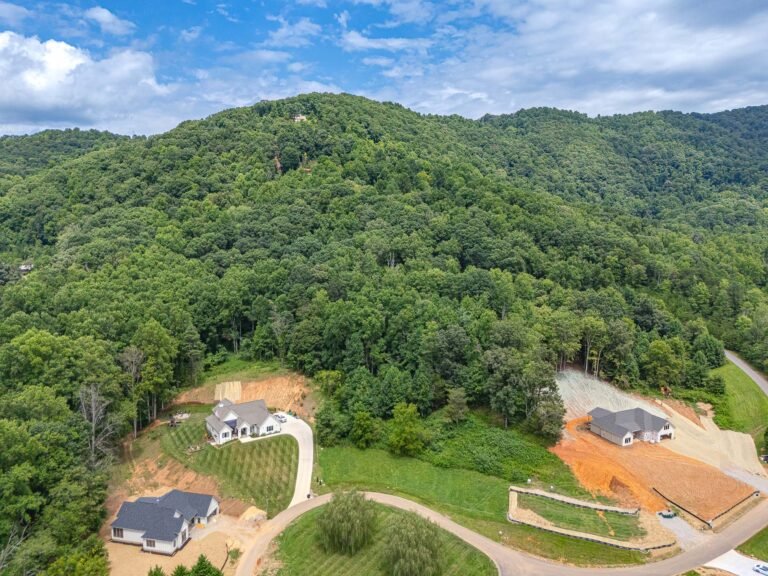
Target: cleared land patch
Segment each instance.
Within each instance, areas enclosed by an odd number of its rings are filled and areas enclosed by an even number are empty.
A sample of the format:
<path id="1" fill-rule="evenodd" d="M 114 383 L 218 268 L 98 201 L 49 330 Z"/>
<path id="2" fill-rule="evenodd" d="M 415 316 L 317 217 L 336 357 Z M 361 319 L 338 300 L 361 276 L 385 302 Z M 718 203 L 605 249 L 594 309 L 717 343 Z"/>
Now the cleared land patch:
<path id="1" fill-rule="evenodd" d="M 282 435 L 243 444 L 235 441 L 216 449 L 205 442 L 204 413 L 193 413 L 188 421 L 176 428 L 162 427 L 160 441 L 164 452 L 195 471 L 218 478 L 223 495 L 246 501 L 266 511 L 270 517 L 287 507 L 293 495 L 298 461 L 298 444 L 292 436 Z M 200 451 L 188 451 L 191 446 L 200 446 Z"/>
<path id="2" fill-rule="evenodd" d="M 591 490 L 618 499 L 627 505 L 638 505 L 653 512 L 666 508 L 667 504 L 652 488 L 661 491 L 664 495 L 707 520 L 715 517 L 751 494 L 755 489 L 730 477 L 713 467 L 670 451 L 661 446 L 639 442 L 627 447 L 620 447 L 604 440 L 584 429 L 585 420 L 570 421 L 567 427 L 567 436 L 552 450 L 568 464 L 584 486 Z"/>
<path id="3" fill-rule="evenodd" d="M 323 507 L 307 513 L 288 527 L 278 539 L 275 555 L 276 563 L 279 568 L 265 573 L 281 576 L 385 576 L 382 564 L 382 555 L 385 539 L 381 531 L 383 526 L 390 518 L 403 516 L 408 513 L 376 504 L 378 531 L 371 544 L 353 556 L 326 553 L 318 544 L 316 519 L 323 511 Z M 497 571 L 491 560 L 481 553 L 444 530 L 440 530 L 444 569 L 442 576 L 495 576 Z"/>
<path id="4" fill-rule="evenodd" d="M 303 376 L 294 373 L 274 374 L 267 374 L 251 380 L 245 379 L 234 379 L 235 376 L 241 375 L 248 376 L 249 372 L 234 372 L 229 376 L 233 379 L 219 380 L 215 379 L 200 387 L 183 392 L 175 400 L 175 404 L 199 403 L 212 405 L 221 398 L 227 398 L 235 402 L 245 402 L 258 399 L 264 399 L 267 405 L 271 408 L 284 411 L 292 411 L 308 419 L 314 418 L 314 403 L 306 380 Z"/>

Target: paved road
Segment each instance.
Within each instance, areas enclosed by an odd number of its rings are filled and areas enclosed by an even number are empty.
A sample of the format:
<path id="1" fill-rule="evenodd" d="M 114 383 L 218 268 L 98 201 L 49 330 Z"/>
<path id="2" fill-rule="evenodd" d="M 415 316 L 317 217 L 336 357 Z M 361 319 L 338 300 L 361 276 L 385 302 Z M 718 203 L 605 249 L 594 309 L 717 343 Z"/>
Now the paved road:
<path id="1" fill-rule="evenodd" d="M 454 522 L 447 517 L 424 506 L 400 497 L 386 494 L 367 492 L 367 497 L 382 504 L 415 512 L 431 520 L 484 553 L 493 560 L 502 576 L 673 576 L 706 564 L 728 552 L 760 530 L 768 523 L 768 501 L 763 501 L 739 520 L 702 545 L 686 551 L 672 558 L 651 564 L 624 568 L 575 568 L 548 561 L 514 550 L 477 533 Z M 287 509 L 262 526 L 257 534 L 251 547 L 238 565 L 236 576 L 252 576 L 261 558 L 265 555 L 272 540 L 293 521 L 306 512 L 328 502 L 331 495 L 324 495 L 301 503 Z"/>
<path id="2" fill-rule="evenodd" d="M 750 377 L 763 391 L 768 396 L 768 379 L 762 374 L 754 369 L 745 361 L 733 351 L 726 350 L 725 353 L 727 359 L 736 365 Z"/>
<path id="3" fill-rule="evenodd" d="M 401 497 L 386 494 L 367 492 L 367 496 L 376 502 L 398 508 L 415 512 L 429 519 L 487 555 L 497 566 L 500 576 L 673 576 L 713 562 L 721 558 L 733 558 L 732 550 L 768 525 L 768 500 L 764 500 L 740 519 L 721 532 L 669 559 L 645 565 L 622 568 L 578 568 L 555 563 L 514 550 L 477 533 L 454 522 L 449 518 L 424 506 Z M 307 500 L 307 495 L 310 491 L 314 448 L 311 428 L 303 420 L 291 419 L 283 427 L 283 432 L 293 435 L 299 443 L 299 465 L 295 492 L 290 507 L 263 525 L 256 535 L 252 544 L 237 567 L 236 576 L 252 576 L 260 561 L 265 555 L 271 542 L 293 521 L 306 512 L 328 502 L 330 494 Z M 768 394 L 768 380 L 731 351 L 726 351 L 726 357 L 746 373 Z"/>

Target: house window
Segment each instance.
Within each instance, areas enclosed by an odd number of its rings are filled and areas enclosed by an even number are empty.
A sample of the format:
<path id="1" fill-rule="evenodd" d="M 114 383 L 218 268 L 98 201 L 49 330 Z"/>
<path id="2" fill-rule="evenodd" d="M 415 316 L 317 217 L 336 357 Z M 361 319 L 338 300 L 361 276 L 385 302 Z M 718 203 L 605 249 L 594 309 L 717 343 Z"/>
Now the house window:
<path id="1" fill-rule="evenodd" d="M 145 542 L 145 546 L 148 548 L 154 548 L 156 547 L 156 543 L 155 540 L 151 539 L 147 539 Z"/>
<path id="2" fill-rule="evenodd" d="M 266 428 L 266 432 L 269 433 L 273 431 L 274 430 L 274 426 L 267 426 Z"/>
<path id="3" fill-rule="evenodd" d="M 113 537 L 116 538 L 123 538 L 124 536 L 123 529 L 121 528 L 113 528 Z"/>
<path id="4" fill-rule="evenodd" d="M 227 438 L 229 437 L 229 433 L 228 432 L 224 432 L 222 435 L 222 438 Z"/>
<path id="5" fill-rule="evenodd" d="M 670 425 L 669 424 L 665 424 L 663 428 L 664 430 L 668 430 L 670 427 Z"/>
<path id="6" fill-rule="evenodd" d="M 632 437 L 626 437 L 624 440 L 624 444 L 626 445 L 630 443 L 632 439 L 630 438 Z"/>

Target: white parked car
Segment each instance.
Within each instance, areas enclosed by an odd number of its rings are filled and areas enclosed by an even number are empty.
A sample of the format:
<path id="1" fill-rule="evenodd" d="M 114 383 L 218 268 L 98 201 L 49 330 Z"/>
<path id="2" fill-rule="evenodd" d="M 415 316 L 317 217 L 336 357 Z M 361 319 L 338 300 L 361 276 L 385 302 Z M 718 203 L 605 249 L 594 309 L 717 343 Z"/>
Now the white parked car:
<path id="1" fill-rule="evenodd" d="M 752 570 L 757 573 L 766 576 L 768 576 L 768 565 L 762 564 L 756 564 L 753 568 Z"/>
<path id="2" fill-rule="evenodd" d="M 283 423 L 287 422 L 287 418 L 284 414 L 278 413 L 277 412 L 274 416 L 277 421 L 278 419 L 278 422 Z"/>

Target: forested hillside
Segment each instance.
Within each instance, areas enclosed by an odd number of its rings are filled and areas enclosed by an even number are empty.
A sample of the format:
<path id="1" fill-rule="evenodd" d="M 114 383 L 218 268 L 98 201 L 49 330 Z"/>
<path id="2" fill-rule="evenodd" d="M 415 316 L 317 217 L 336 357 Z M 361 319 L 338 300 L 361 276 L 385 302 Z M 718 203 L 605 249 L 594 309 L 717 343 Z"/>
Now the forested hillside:
<path id="1" fill-rule="evenodd" d="M 722 340 L 759 366 L 768 369 L 768 106 L 709 115 L 647 113 L 593 119 L 574 113 L 542 108 L 478 120 L 418 115 L 397 105 L 376 103 L 359 97 L 313 94 L 224 112 L 147 139 L 106 140 L 84 155 L 53 156 L 44 144 L 24 162 L 0 145 L 0 166 L 17 166 L 0 179 L 0 264 L 9 271 L 28 261 L 35 269 L 24 276 L 7 274 L 0 290 L 0 523 L 0 560 L 8 574 L 68 574 L 79 563 L 104 570 L 98 543 L 87 539 L 99 526 L 105 465 L 116 438 L 146 424 L 179 387 L 195 382 L 204 367 L 233 352 L 248 358 L 275 358 L 317 379 L 329 399 L 318 417 L 318 434 L 328 443 L 350 434 L 354 417 L 391 418 L 396 403 L 413 403 L 424 416 L 445 404 L 450 391 L 461 387 L 470 403 L 498 412 L 511 424 L 552 440 L 559 435 L 563 409 L 554 382 L 555 370 L 571 361 L 627 387 L 670 388 L 676 395 L 717 399 L 723 382 L 707 373 L 722 362 Z M 49 136 L 61 149 L 79 148 L 83 133 L 65 132 Z"/>
<path id="2" fill-rule="evenodd" d="M 84 131 L 78 129 L 62 130 L 48 130 L 27 136 L 6 136 L 0 137 L 0 178 L 17 175 L 25 176 L 41 169 L 52 166 L 65 160 L 83 155 L 95 149 L 113 145 L 128 139 L 127 137 L 94 130 Z"/>

